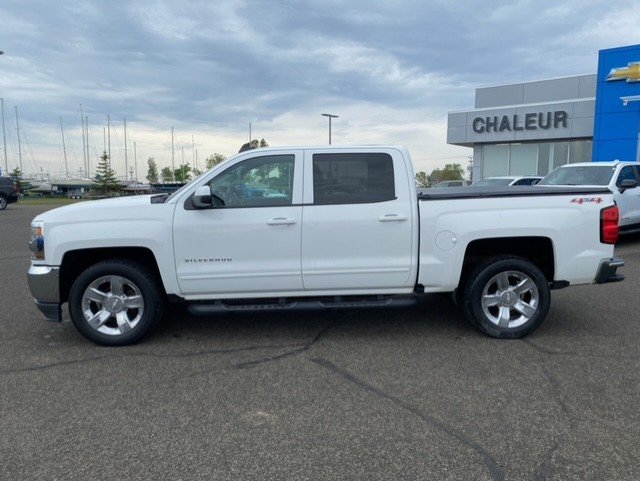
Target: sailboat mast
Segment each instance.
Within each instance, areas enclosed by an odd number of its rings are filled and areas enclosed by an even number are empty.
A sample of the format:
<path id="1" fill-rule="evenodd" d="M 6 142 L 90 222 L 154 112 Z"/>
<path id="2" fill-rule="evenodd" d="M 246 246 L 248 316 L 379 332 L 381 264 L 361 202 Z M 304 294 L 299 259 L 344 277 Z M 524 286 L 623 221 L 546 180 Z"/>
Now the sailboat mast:
<path id="1" fill-rule="evenodd" d="M 69 175 L 67 157 L 65 140 L 63 126 L 62 117 L 60 117 L 60 122 L 62 141 L 63 149 L 65 166 L 65 170 L 66 178 L 69 179 Z"/>
<path id="2" fill-rule="evenodd" d="M 107 115 L 107 133 L 108 147 L 109 167 L 111 167 L 111 151 L 110 132 L 110 117 L 111 116 Z"/>
<path id="3" fill-rule="evenodd" d="M 126 116 L 124 116 L 124 147 L 125 167 L 125 180 L 129 180 L 128 164 L 127 147 L 127 135 L 126 120 Z"/>
<path id="4" fill-rule="evenodd" d="M 85 130 L 84 116 L 83 111 L 82 105 L 80 102 L 81 122 L 82 130 L 83 152 L 83 168 L 86 169 L 87 167 L 86 149 Z"/>
<path id="5" fill-rule="evenodd" d="M 3 138 L 4 150 L 5 170 L 5 174 L 9 173 L 8 172 L 8 160 L 7 156 L 6 139 L 5 118 L 4 111 L 4 99 L 0 97 L 0 101 L 2 112 L 2 116 Z"/>
<path id="6" fill-rule="evenodd" d="M 172 178 L 175 183 L 175 160 L 174 141 L 174 127 L 171 128 L 172 146 Z"/>
<path id="7" fill-rule="evenodd" d="M 86 172 L 87 178 L 90 178 L 90 166 L 89 145 L 89 133 L 88 116 L 85 116 L 85 120 L 86 142 Z"/>
<path id="8" fill-rule="evenodd" d="M 135 141 L 133 142 L 134 148 L 134 157 L 135 175 L 135 180 L 137 183 L 138 179 L 137 162 L 137 150 L 136 143 Z"/>
<path id="9" fill-rule="evenodd" d="M 195 149 L 194 136 L 192 133 L 192 149 L 193 165 L 194 169 L 197 169 L 197 166 L 195 154 Z"/>
<path id="10" fill-rule="evenodd" d="M 15 105 L 16 123 L 17 136 L 18 144 L 19 166 L 21 173 L 22 171 L 22 158 L 21 147 L 20 130 L 19 126 L 18 109 Z"/>

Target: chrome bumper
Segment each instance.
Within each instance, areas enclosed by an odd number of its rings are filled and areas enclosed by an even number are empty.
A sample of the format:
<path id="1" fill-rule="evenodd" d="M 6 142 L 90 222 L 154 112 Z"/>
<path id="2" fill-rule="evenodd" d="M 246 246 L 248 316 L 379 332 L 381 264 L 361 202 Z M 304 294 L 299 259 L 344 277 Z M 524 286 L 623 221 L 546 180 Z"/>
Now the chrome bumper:
<path id="1" fill-rule="evenodd" d="M 31 265 L 28 271 L 28 284 L 35 303 L 38 308 L 47 320 L 59 322 L 62 320 L 61 312 L 60 289 L 59 276 L 60 278 L 60 271 L 59 267 L 54 267 L 38 265 Z"/>
<path id="2" fill-rule="evenodd" d="M 618 257 L 614 257 L 610 259 L 606 259 L 602 261 L 598 270 L 594 283 L 599 284 L 614 282 L 618 282 L 624 280 L 625 276 L 616 272 L 618 267 L 624 266 L 624 261 Z"/>

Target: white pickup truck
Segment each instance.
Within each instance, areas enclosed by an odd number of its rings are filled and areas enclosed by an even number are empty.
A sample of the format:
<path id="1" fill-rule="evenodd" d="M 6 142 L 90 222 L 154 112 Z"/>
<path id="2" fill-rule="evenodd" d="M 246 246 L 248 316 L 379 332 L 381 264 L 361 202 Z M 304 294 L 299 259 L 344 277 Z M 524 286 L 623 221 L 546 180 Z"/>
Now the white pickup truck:
<path id="1" fill-rule="evenodd" d="M 129 345 L 146 335 L 160 321 L 166 301 L 186 303 L 191 313 L 209 315 L 228 310 L 365 307 L 407 304 L 428 293 L 451 292 L 469 320 L 488 335 L 500 338 L 519 338 L 535 330 L 546 317 L 550 303 L 550 289 L 579 284 L 614 282 L 624 278 L 615 271 L 624 263 L 613 255 L 618 233 L 618 211 L 607 188 L 449 188 L 417 196 L 411 159 L 406 148 L 396 146 L 326 147 L 263 148 L 244 152 L 220 164 L 171 195 L 141 196 L 79 203 L 45 212 L 33 220 L 30 246 L 33 254 L 28 280 L 35 303 L 47 319 L 61 321 L 61 304 L 68 301 L 71 320 L 83 335 L 100 345 Z"/>

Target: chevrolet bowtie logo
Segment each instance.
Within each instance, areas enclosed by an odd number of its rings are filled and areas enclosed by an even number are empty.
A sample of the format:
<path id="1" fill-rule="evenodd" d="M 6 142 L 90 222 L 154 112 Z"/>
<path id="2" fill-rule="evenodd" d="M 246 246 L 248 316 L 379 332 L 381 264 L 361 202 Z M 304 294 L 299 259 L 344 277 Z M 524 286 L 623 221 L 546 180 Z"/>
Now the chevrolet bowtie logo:
<path id="1" fill-rule="evenodd" d="M 628 82 L 640 82 L 640 62 L 630 62 L 627 67 L 615 68 L 611 70 L 606 79 L 606 81 L 626 80 Z"/>

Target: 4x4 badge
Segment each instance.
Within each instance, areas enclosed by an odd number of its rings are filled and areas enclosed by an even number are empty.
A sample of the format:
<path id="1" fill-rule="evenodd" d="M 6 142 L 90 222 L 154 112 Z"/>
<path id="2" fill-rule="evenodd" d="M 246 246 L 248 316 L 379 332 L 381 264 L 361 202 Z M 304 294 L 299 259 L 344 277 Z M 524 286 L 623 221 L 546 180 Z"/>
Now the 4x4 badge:
<path id="1" fill-rule="evenodd" d="M 571 200 L 571 203 L 581 204 L 588 203 L 594 203 L 599 204 L 603 202 L 604 201 L 602 197 L 581 197 L 579 198 L 575 198 Z"/>

